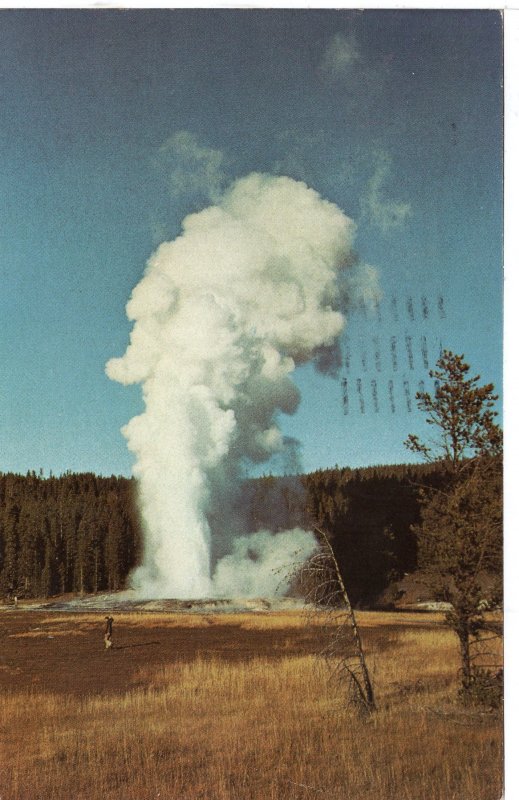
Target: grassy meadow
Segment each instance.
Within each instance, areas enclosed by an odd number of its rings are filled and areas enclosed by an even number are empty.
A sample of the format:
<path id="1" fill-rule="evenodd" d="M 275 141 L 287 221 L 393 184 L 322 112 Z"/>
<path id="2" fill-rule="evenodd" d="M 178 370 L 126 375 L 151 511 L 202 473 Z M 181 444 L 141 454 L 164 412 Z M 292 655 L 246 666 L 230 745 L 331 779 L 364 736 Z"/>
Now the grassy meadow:
<path id="1" fill-rule="evenodd" d="M 465 708 L 456 703 L 458 658 L 455 636 L 442 624 L 440 615 L 362 612 L 358 616 L 376 694 L 377 712 L 363 720 L 345 702 L 344 689 L 331 681 L 328 666 L 314 656 L 319 647 L 318 631 L 303 613 L 211 615 L 115 613 L 113 651 L 102 650 L 103 614 L 15 611 L 0 614 L 3 653 L 0 662 L 0 800 L 299 800 L 498 800 L 502 792 L 502 719 L 499 712 Z"/>

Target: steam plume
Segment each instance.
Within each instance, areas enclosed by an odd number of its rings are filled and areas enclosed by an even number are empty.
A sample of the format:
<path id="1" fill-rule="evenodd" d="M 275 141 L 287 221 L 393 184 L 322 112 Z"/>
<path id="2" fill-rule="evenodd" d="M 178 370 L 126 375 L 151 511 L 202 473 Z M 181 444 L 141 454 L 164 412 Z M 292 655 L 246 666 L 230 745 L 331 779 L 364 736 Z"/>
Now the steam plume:
<path id="1" fill-rule="evenodd" d="M 339 362 L 338 340 L 346 320 L 341 310 L 361 297 L 365 301 L 376 293 L 376 275 L 372 268 L 356 265 L 351 250 L 355 224 L 336 207 L 299 181 L 254 173 L 235 182 L 216 205 L 185 218 L 181 236 L 161 245 L 149 260 L 144 276 L 134 289 L 126 311 L 134 325 L 125 356 L 108 361 L 107 376 L 123 384 L 142 383 L 145 410 L 122 429 L 137 460 L 133 471 L 138 481 L 145 536 L 144 560 L 133 577 L 133 585 L 148 597 L 201 597 L 237 589 L 246 594 L 244 580 L 259 594 L 262 580 L 251 577 L 256 563 L 263 573 L 267 558 L 248 559 L 245 579 L 237 578 L 239 552 L 251 552 L 240 539 L 226 561 L 217 566 L 215 588 L 211 578 L 216 556 L 228 555 L 233 545 L 221 541 L 222 532 L 238 536 L 240 522 L 226 514 L 232 492 L 246 462 L 262 462 L 282 451 L 285 443 L 278 424 L 278 412 L 295 413 L 300 395 L 290 376 L 298 364 L 314 359 L 318 369 L 336 370 Z M 254 544 L 287 550 L 285 539 L 263 532 Z M 293 533 L 301 546 L 301 530 Z"/>
<path id="2" fill-rule="evenodd" d="M 298 528 L 276 534 L 266 530 L 260 530 L 248 536 L 239 536 L 234 540 L 232 553 L 221 558 L 217 563 L 213 578 L 213 590 L 216 595 L 239 597 L 271 597 L 279 593 L 284 594 L 289 587 L 287 567 L 296 562 L 308 559 L 316 549 L 316 543 L 309 532 Z"/>

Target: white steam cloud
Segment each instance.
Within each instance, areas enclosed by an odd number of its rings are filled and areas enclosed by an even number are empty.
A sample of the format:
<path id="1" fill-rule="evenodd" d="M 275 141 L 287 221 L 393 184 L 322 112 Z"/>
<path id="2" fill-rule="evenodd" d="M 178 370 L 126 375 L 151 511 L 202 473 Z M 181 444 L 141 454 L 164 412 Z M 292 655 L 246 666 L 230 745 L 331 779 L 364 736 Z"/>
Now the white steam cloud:
<path id="1" fill-rule="evenodd" d="M 205 197 L 213 203 L 220 199 L 224 184 L 228 181 L 224 169 L 224 155 L 222 151 L 201 145 L 191 132 L 183 130 L 175 133 L 159 148 L 158 160 L 163 170 L 169 168 L 170 191 L 172 196 L 176 198 L 196 195 Z"/>
<path id="2" fill-rule="evenodd" d="M 261 530 L 247 536 L 239 536 L 234 540 L 232 553 L 221 558 L 217 563 L 213 578 L 213 590 L 216 596 L 247 597 L 272 597 L 278 594 L 285 594 L 289 587 L 291 568 L 294 564 L 303 562 L 311 556 L 318 545 L 310 533 L 300 528 L 275 534 L 266 530 Z"/>
<path id="3" fill-rule="evenodd" d="M 266 594 L 273 591 L 272 577 L 266 575 L 290 551 L 289 538 L 297 549 L 313 549 L 312 534 L 300 530 L 273 535 L 263 531 L 252 535 L 249 543 L 240 537 L 240 521 L 232 502 L 245 463 L 262 462 L 283 450 L 284 440 L 278 424 L 278 412 L 295 413 L 300 395 L 290 376 L 298 364 L 314 359 L 318 368 L 332 370 L 339 365 L 338 339 L 346 321 L 342 310 L 360 294 L 364 299 L 376 293 L 375 271 L 354 264 L 351 250 L 355 225 L 341 210 L 299 181 L 254 173 L 233 183 L 217 204 L 184 219 L 182 234 L 172 242 L 163 243 L 151 257 L 144 276 L 133 292 L 126 311 L 134 325 L 125 356 L 108 361 L 107 376 L 124 384 L 142 383 L 145 410 L 122 429 L 136 458 L 135 470 L 145 531 L 143 563 L 133 575 L 133 584 L 144 596 L 196 598 L 217 594 Z"/>
<path id="4" fill-rule="evenodd" d="M 371 223 L 380 229 L 383 233 L 387 233 L 393 229 L 401 227 L 409 218 L 413 212 L 410 203 L 394 201 L 385 195 L 385 184 L 391 173 L 391 157 L 383 152 L 378 152 L 375 158 L 375 170 L 368 183 L 366 191 L 361 199 L 361 206 L 363 214 Z"/>
<path id="5" fill-rule="evenodd" d="M 329 41 L 324 53 L 320 67 L 321 72 L 335 79 L 337 79 L 349 76 L 352 66 L 361 60 L 361 54 L 355 36 L 352 34 L 346 35 L 342 33 L 337 33 Z"/>

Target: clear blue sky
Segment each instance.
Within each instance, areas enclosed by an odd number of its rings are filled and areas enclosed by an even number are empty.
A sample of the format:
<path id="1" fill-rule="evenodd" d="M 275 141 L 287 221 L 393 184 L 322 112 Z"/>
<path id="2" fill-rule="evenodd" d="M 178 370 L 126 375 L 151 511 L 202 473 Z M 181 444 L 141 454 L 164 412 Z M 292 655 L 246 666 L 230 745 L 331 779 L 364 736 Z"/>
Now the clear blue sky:
<path id="1" fill-rule="evenodd" d="M 358 225 L 356 248 L 361 258 L 377 268 L 384 297 L 377 316 L 351 315 L 346 332 L 350 356 L 337 379 L 325 378 L 306 366 L 295 376 L 304 398 L 296 415 L 283 421 L 283 431 L 301 441 L 301 468 L 398 462 L 411 458 L 402 443 L 408 432 L 424 431 L 418 411 L 408 411 L 406 391 L 414 394 L 441 344 L 463 354 L 476 371 L 502 391 L 502 33 L 500 12 L 235 10 L 117 11 L 15 10 L 0 12 L 0 248 L 2 336 L 0 342 L 0 471 L 90 471 L 130 475 L 132 459 L 119 428 L 142 408 L 140 389 L 110 382 L 103 369 L 108 358 L 124 354 L 130 330 L 124 307 L 155 246 L 178 233 L 185 213 L 205 207 L 231 181 L 254 170 L 300 178 L 343 209 Z M 348 414 L 343 405 L 343 379 L 347 380 Z"/>

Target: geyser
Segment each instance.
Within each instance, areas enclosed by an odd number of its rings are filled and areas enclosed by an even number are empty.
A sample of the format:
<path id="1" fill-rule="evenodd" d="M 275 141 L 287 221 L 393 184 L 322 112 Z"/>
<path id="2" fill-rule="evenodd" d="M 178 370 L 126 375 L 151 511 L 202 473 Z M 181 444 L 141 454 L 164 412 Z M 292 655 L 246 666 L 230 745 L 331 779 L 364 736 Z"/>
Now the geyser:
<path id="1" fill-rule="evenodd" d="M 127 304 L 127 314 L 134 324 L 125 356 L 108 361 L 107 376 L 124 384 L 142 383 L 145 410 L 122 429 L 134 456 L 145 535 L 143 562 L 132 577 L 133 586 L 144 596 L 190 598 L 229 593 L 262 594 L 264 567 L 279 560 L 259 552 L 254 560 L 242 540 L 228 543 L 226 559 L 213 570 L 211 518 L 218 512 L 220 530 L 225 529 L 226 502 L 248 462 L 264 462 L 285 447 L 278 423 L 279 412 L 294 414 L 300 394 L 290 377 L 297 365 L 314 359 L 318 369 L 338 369 L 338 340 L 345 323 L 344 310 L 357 299 L 376 296 L 376 274 L 372 268 L 355 263 L 351 250 L 355 225 L 343 212 L 300 181 L 254 173 L 235 182 L 217 204 L 185 218 L 179 237 L 158 247 Z M 288 537 L 255 533 L 254 547 L 289 554 Z M 309 532 L 293 531 L 294 550 L 310 553 L 315 545 Z M 236 534 L 236 521 L 229 519 L 229 531 Z M 266 580 L 264 594 L 271 592 L 271 581 Z"/>

